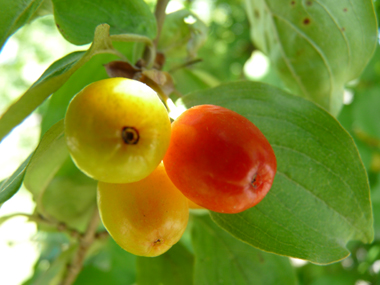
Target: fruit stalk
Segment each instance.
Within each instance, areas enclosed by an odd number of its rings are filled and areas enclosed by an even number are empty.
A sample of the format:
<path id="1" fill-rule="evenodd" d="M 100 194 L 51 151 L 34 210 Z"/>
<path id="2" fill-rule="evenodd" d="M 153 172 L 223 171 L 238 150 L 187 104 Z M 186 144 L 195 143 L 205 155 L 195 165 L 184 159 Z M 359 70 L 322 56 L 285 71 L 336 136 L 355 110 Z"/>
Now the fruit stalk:
<path id="1" fill-rule="evenodd" d="M 79 245 L 72 262 L 67 266 L 67 270 L 61 285 L 69 285 L 73 284 L 76 279 L 82 268 L 85 257 L 88 250 L 92 244 L 95 239 L 96 235 L 96 231 L 100 221 L 99 212 L 97 207 L 95 207 L 94 212 L 88 225 L 86 231 L 83 236 L 80 237 Z"/>

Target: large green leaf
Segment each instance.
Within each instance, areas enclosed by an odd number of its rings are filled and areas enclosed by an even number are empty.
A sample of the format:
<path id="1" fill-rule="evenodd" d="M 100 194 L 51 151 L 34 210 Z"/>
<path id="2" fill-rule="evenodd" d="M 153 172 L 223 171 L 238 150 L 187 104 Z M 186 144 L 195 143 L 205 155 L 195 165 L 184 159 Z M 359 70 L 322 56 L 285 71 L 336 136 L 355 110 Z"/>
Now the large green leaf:
<path id="1" fill-rule="evenodd" d="M 293 96 L 278 89 L 265 84 L 252 82 L 238 82 L 222 85 L 212 89 L 196 92 L 182 98 L 176 103 L 188 107 L 203 104 L 213 104 L 223 106 L 241 114 L 256 124 L 268 139 L 276 154 L 278 169 L 272 188 L 262 202 L 253 208 L 236 215 L 212 213 L 212 217 L 218 224 L 238 238 L 262 250 L 308 260 L 317 263 L 329 263 L 345 258 L 349 253 L 345 245 L 351 239 L 358 239 L 364 242 L 371 242 L 373 238 L 372 216 L 368 183 L 366 173 L 353 140 L 335 119 L 325 111 L 312 103 L 297 96 Z"/>
<path id="2" fill-rule="evenodd" d="M 358 77 L 370 59 L 374 51 L 377 40 L 377 25 L 372 0 L 353 1 L 349 0 L 299 0 L 295 1 L 271 0 L 246 0 L 247 10 L 251 24 L 251 36 L 256 45 L 269 56 L 274 66 L 287 86 L 296 94 L 310 99 L 319 104 L 334 115 L 338 113 L 343 103 L 343 87 L 349 81 Z"/>
<path id="3" fill-rule="evenodd" d="M 8 37 L 12 35 L 16 30 L 28 22 L 28 21 L 41 4 L 43 0 L 11 0 L 13 1 L 5 0 L 0 0 L 0 51 Z"/>
<path id="4" fill-rule="evenodd" d="M 27 189 L 32 192 L 36 196 L 38 196 L 40 192 L 45 190 L 48 185 L 62 165 L 69 156 L 69 152 L 67 148 L 64 136 L 64 126 L 63 119 L 56 124 L 45 134 L 33 155 L 27 168 L 24 179 L 24 183 Z"/>
<path id="5" fill-rule="evenodd" d="M 231 284 L 248 285 L 252 284 L 259 285 L 271 285 L 280 284 L 284 285 L 297 284 L 295 272 L 288 258 L 267 253 L 256 249 L 238 240 L 220 228 L 211 220 L 209 216 L 204 215 L 202 216 L 194 216 L 194 221 L 192 238 L 195 256 L 194 284 L 200 285 L 207 284 Z"/>
<path id="6" fill-rule="evenodd" d="M 141 257 L 137 257 L 137 284 L 142 285 L 162 284 L 169 285 L 175 285 L 179 284 L 184 285 L 193 285 L 193 266 L 194 258 L 181 243 L 177 243 L 167 252 L 155 258 Z"/>
<path id="7" fill-rule="evenodd" d="M 55 21 L 60 32 L 71 43 L 79 45 L 86 44 L 92 41 L 95 29 L 100 24 L 107 23 L 110 27 L 110 35 L 116 34 L 131 33 L 147 36 L 153 39 L 156 34 L 156 21 L 147 4 L 142 0 L 115 0 L 111 1 L 105 0 L 94 0 L 90 1 L 78 0 L 53 0 Z"/>

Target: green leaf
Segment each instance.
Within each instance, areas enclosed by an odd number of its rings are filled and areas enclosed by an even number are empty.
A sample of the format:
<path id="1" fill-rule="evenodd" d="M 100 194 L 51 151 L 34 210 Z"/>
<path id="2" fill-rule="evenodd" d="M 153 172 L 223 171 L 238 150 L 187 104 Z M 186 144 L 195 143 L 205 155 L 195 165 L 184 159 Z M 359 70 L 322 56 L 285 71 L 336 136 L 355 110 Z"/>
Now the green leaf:
<path id="1" fill-rule="evenodd" d="M 77 64 L 86 52 L 74 52 L 57 61 L 47 69 L 37 82 L 26 91 L 21 98 L 8 108 L 8 109 L 0 118 L 0 141 L 16 126 L 19 124 L 52 93 L 58 89 L 70 76 L 77 68 Z"/>
<path id="2" fill-rule="evenodd" d="M 246 0 L 248 16 L 251 23 L 251 35 L 256 46 L 269 56 L 275 68 L 284 82 L 295 94 L 300 95 L 317 103 L 334 115 L 338 115 L 343 103 L 343 87 L 349 81 L 358 77 L 372 56 L 377 42 L 377 25 L 372 0 L 353 1 L 347 0 L 339 0 L 335 1 L 321 0 L 286 1 L 278 0 Z"/>
<path id="3" fill-rule="evenodd" d="M 24 183 L 27 189 L 33 193 L 37 198 L 41 191 L 44 191 L 62 165 L 69 156 L 69 154 L 64 136 L 64 123 L 62 119 L 56 124 L 44 135 L 39 144 L 31 159 L 25 174 Z"/>
<path id="4" fill-rule="evenodd" d="M 55 21 L 59 30 L 64 37 L 70 42 L 77 45 L 83 45 L 91 42 L 93 38 L 95 29 L 100 24 L 107 23 L 110 27 L 110 35 L 128 33 L 132 33 L 146 36 L 152 39 L 156 36 L 156 21 L 147 4 L 142 0 L 112 0 L 114 1 L 100 0 L 87 1 L 79 0 L 53 0 Z"/>
<path id="5" fill-rule="evenodd" d="M 113 49 L 112 42 L 109 36 L 109 26 L 105 24 L 97 27 L 93 43 L 87 52 L 75 52 L 68 55 L 52 64 L 32 86 L 12 105 L 8 109 L 0 118 L 0 141 L 16 126 L 19 124 L 50 95 L 57 90 L 68 80 L 70 76 L 93 56 L 102 53 L 107 53 L 119 55 L 119 53 Z M 123 38 L 124 34 L 120 37 Z M 124 41 L 122 39 L 118 41 Z"/>
<path id="6" fill-rule="evenodd" d="M 96 196 L 97 182 L 84 174 L 77 168 L 69 156 L 68 155 L 65 161 L 58 171 L 54 171 L 55 175 L 46 188 L 42 188 L 43 191 L 38 192 L 39 196 L 36 200 L 41 202 L 37 204 L 37 209 L 44 217 L 56 220 L 66 224 L 69 228 L 74 229 L 80 232 L 85 232 L 94 210 L 96 206 Z"/>
<path id="7" fill-rule="evenodd" d="M 159 42 L 157 47 L 169 60 L 174 57 L 191 58 L 196 57 L 198 49 L 204 44 L 207 38 L 207 34 L 208 30 L 207 27 L 195 14 L 188 10 L 182 9 L 167 15 L 162 29 Z"/>
<path id="8" fill-rule="evenodd" d="M 352 138 L 331 115 L 309 101 L 289 94 L 266 84 L 251 82 L 234 82 L 211 89 L 193 93 L 182 98 L 176 104 L 188 107 L 203 104 L 219 105 L 235 111 L 251 120 L 265 135 L 275 151 L 278 167 L 273 186 L 265 198 L 255 207 L 236 215 L 212 213 L 212 218 L 222 227 L 238 238 L 260 249 L 278 254 L 305 259 L 315 263 L 330 263 L 344 258 L 350 254 L 345 245 L 350 240 L 357 239 L 367 243 L 373 240 L 373 222 L 367 176 Z"/>
<path id="9" fill-rule="evenodd" d="M 0 0 L 0 52 L 8 37 L 9 37 L 18 29 L 22 26 L 27 23 L 34 13 L 39 7 L 43 0 L 11 0 L 13 1 L 5 0 Z"/>
<path id="10" fill-rule="evenodd" d="M 0 183 L 0 205 L 5 202 L 9 199 L 18 191 L 22 184 L 24 178 L 25 172 L 26 169 L 33 154 L 31 154 L 19 167 L 10 177 L 4 180 Z"/>
<path id="11" fill-rule="evenodd" d="M 142 257 L 137 257 L 137 284 L 142 285 L 154 285 L 156 284 L 175 285 L 179 284 L 184 285 L 193 285 L 193 267 L 194 257 L 181 243 L 177 243 L 168 251 L 162 255 L 154 258 Z"/>
<path id="12" fill-rule="evenodd" d="M 191 92 L 216 86 L 220 84 L 220 82 L 210 74 L 202 70 L 194 69 L 183 68 L 176 70 L 173 74 L 173 78 L 175 81 L 179 92 L 183 94 L 187 94 Z"/>
<path id="13" fill-rule="evenodd" d="M 267 253 L 256 249 L 238 240 L 217 226 L 209 216 L 194 216 L 194 223 L 192 237 L 195 254 L 194 284 L 242 284 L 268 285 L 277 284 L 289 285 L 297 283 L 295 272 L 288 258 Z"/>

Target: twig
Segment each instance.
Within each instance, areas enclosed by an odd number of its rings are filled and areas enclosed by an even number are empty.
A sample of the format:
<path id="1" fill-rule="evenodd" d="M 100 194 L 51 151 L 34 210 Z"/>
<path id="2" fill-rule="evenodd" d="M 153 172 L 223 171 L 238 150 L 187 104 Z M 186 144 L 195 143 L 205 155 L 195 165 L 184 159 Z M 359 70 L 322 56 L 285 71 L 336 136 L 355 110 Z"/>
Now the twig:
<path id="1" fill-rule="evenodd" d="M 166 7 L 170 0 L 158 0 L 155 9 L 155 14 L 157 25 L 157 34 L 155 39 L 153 42 L 155 47 L 157 46 L 160 36 L 163 24 L 165 19 L 166 13 L 165 14 Z M 145 47 L 144 53 L 143 54 L 143 58 L 146 62 L 149 57 L 149 54 L 148 47 Z"/>
<path id="2" fill-rule="evenodd" d="M 185 68 L 198 63 L 203 61 L 203 59 L 199 58 L 191 60 L 179 65 L 175 66 L 168 71 L 170 73 L 172 73 L 180 69 Z"/>
<path id="3" fill-rule="evenodd" d="M 89 223 L 85 233 L 80 239 L 79 246 L 75 255 L 72 262 L 68 266 L 66 274 L 61 284 L 62 285 L 72 285 L 75 280 L 80 272 L 82 268 L 85 257 L 88 250 L 96 237 L 96 231 L 100 220 L 99 215 L 98 209 L 96 206 L 91 219 Z"/>
<path id="4" fill-rule="evenodd" d="M 158 0 L 155 9 L 155 15 L 157 23 L 157 35 L 154 41 L 155 45 L 157 46 L 160 36 L 161 32 L 164 22 L 166 14 L 166 12 L 165 14 L 166 8 L 170 0 Z"/>

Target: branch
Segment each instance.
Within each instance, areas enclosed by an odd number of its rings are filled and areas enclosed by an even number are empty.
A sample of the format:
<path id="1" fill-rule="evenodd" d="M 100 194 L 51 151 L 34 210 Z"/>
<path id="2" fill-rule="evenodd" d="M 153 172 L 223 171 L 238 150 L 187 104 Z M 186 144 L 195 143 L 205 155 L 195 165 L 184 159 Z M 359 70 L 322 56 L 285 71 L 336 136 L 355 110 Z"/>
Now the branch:
<path id="1" fill-rule="evenodd" d="M 169 3 L 170 0 L 158 0 L 155 9 L 155 14 L 157 25 L 157 34 L 155 40 L 153 41 L 154 43 L 154 47 L 156 47 L 158 43 L 160 36 L 163 24 L 164 24 L 165 17 L 166 15 L 165 11 L 168 3 Z M 149 58 L 149 54 L 148 47 L 146 47 L 143 54 L 143 59 L 147 62 Z"/>
<path id="2" fill-rule="evenodd" d="M 66 274 L 63 281 L 62 281 L 61 285 L 72 285 L 75 280 L 80 272 L 82 268 L 85 257 L 88 250 L 96 237 L 96 230 L 100 220 L 99 215 L 98 209 L 96 206 L 91 219 L 89 223 L 85 233 L 80 239 L 79 246 L 72 262 L 68 266 Z"/>
<path id="3" fill-rule="evenodd" d="M 155 15 L 157 23 L 157 35 L 154 41 L 155 45 L 157 46 L 160 36 L 161 32 L 164 22 L 166 14 L 166 12 L 165 14 L 166 8 L 170 0 L 158 0 L 155 9 Z"/>

